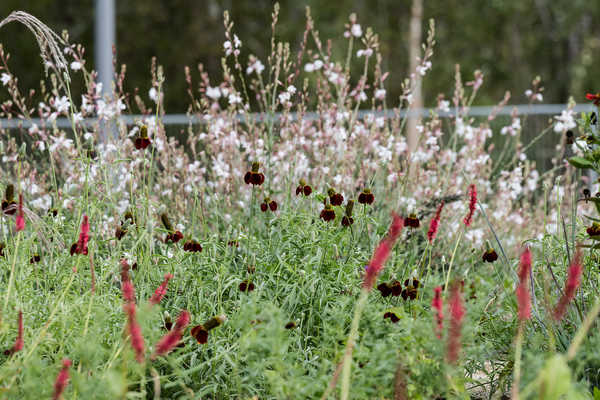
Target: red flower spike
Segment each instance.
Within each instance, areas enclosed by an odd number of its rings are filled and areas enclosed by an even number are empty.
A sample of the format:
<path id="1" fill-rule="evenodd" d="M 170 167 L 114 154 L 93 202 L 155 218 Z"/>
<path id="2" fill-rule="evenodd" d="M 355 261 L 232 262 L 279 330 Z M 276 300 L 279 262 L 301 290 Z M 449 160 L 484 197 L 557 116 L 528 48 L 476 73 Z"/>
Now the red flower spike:
<path id="1" fill-rule="evenodd" d="M 153 295 L 150 299 L 149 301 L 151 305 L 159 304 L 162 299 L 165 295 L 167 291 L 167 287 L 169 282 L 173 277 L 173 275 L 171 274 L 166 274 L 163 281 L 160 286 L 156 289 Z"/>
<path id="2" fill-rule="evenodd" d="M 396 215 L 393 215 L 393 219 L 388 236 L 383 239 L 375 250 L 366 271 L 363 283 L 363 288 L 370 291 L 372 288 L 379 274 L 383 268 L 385 263 L 389 257 L 396 240 L 400 233 L 403 225 L 400 217 Z"/>
<path id="3" fill-rule="evenodd" d="M 21 231 L 25 229 L 25 221 L 23 209 L 23 199 L 21 194 L 19 194 L 18 214 L 16 218 L 16 230 L 17 232 Z"/>
<path id="4" fill-rule="evenodd" d="M 433 219 L 431 220 L 428 232 L 427 234 L 429 242 L 432 243 L 436 236 L 438 230 L 441 217 L 441 213 L 444 206 L 444 201 L 442 201 L 438 207 L 436 211 L 436 213 Z"/>
<path id="5" fill-rule="evenodd" d="M 22 350 L 24 346 L 24 337 L 23 318 L 22 311 L 19 311 L 18 318 L 18 330 L 17 337 L 14 344 L 12 348 L 5 351 L 4 354 L 7 355 L 11 355 L 16 353 Z"/>
<path id="6" fill-rule="evenodd" d="M 600 93 L 593 94 L 591 93 L 587 93 L 586 95 L 586 99 L 592 101 L 593 101 L 594 105 L 599 106 L 600 104 Z"/>
<path id="7" fill-rule="evenodd" d="M 57 400 L 60 399 L 68 383 L 69 379 L 69 369 L 72 364 L 69 359 L 64 359 L 62 362 L 62 367 L 55 381 L 54 385 L 54 389 L 53 400 Z"/>
<path id="8" fill-rule="evenodd" d="M 442 290 L 442 286 L 434 287 L 434 296 L 432 300 L 432 309 L 434 309 L 436 313 L 435 318 L 436 335 L 440 340 L 443 328 L 443 302 L 441 294 Z"/>
<path id="9" fill-rule="evenodd" d="M 473 183 L 469 187 L 469 210 L 467 215 L 463 220 L 464 223 L 467 227 L 471 225 L 474 213 L 475 213 L 477 201 L 477 194 L 476 187 Z"/>
<path id="10" fill-rule="evenodd" d="M 80 232 L 79 239 L 77 243 L 76 253 L 86 255 L 88 254 L 88 247 L 89 235 L 90 227 L 87 215 L 84 215 L 82 223 L 80 228 Z"/>
<path id="11" fill-rule="evenodd" d="M 531 318 L 531 301 L 528 283 L 529 276 L 531 272 L 532 262 L 532 258 L 530 249 L 526 248 L 521 255 L 520 260 L 520 265 L 518 273 L 519 283 L 516 290 L 516 294 L 518 306 L 518 317 L 520 321 L 525 321 Z"/>
<path id="12" fill-rule="evenodd" d="M 581 283 L 581 278 L 583 270 L 582 256 L 580 248 L 578 249 L 569 267 L 564 292 L 555 307 L 553 312 L 553 316 L 556 321 L 561 320 L 565 313 L 569 304 L 574 298 L 577 290 Z"/>
<path id="13" fill-rule="evenodd" d="M 363 189 L 363 191 L 359 194 L 358 198 L 358 202 L 361 204 L 366 204 L 371 205 L 374 201 L 374 196 L 369 189 Z"/>
<path id="14" fill-rule="evenodd" d="M 451 290 L 451 294 L 449 306 L 450 318 L 450 324 L 448 333 L 447 350 L 447 361 L 451 364 L 456 364 L 459 356 L 461 344 L 461 332 L 463 319 L 465 314 L 465 310 L 460 291 L 460 285 L 454 284 Z"/>
<path id="15" fill-rule="evenodd" d="M 155 351 L 151 358 L 154 359 L 158 356 L 166 355 L 171 351 L 178 345 L 183 335 L 183 332 L 189 323 L 190 321 L 190 316 L 187 310 L 183 310 L 179 316 L 176 322 L 174 329 L 162 337 L 157 343 L 155 347 Z"/>

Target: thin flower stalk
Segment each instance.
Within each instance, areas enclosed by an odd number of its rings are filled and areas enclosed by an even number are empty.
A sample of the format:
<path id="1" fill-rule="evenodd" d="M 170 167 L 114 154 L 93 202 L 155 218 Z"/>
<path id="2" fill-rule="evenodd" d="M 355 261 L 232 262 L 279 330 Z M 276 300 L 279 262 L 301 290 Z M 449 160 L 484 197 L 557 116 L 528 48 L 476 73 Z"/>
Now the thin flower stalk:
<path id="1" fill-rule="evenodd" d="M 581 278 L 583 270 L 582 257 L 581 251 L 579 248 L 569 267 L 564 291 L 553 311 L 553 318 L 557 321 L 561 320 L 566 312 L 568 306 L 573 299 L 581 283 Z"/>

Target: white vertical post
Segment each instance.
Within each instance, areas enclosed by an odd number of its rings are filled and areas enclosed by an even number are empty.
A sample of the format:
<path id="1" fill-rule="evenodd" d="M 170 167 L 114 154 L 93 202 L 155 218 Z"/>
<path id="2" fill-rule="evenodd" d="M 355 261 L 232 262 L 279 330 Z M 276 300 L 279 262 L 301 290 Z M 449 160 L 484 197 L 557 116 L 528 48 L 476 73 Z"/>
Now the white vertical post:
<path id="1" fill-rule="evenodd" d="M 116 27 L 115 18 L 116 20 L 115 4 L 115 0 L 95 0 L 95 66 L 98 73 L 98 82 L 102 83 L 102 91 L 103 95 L 111 95 L 114 74 L 113 61 L 113 46 L 115 45 Z M 116 131 L 104 125 L 101 130 L 101 135 L 100 140 L 106 142 L 109 135 L 116 136 Z"/>

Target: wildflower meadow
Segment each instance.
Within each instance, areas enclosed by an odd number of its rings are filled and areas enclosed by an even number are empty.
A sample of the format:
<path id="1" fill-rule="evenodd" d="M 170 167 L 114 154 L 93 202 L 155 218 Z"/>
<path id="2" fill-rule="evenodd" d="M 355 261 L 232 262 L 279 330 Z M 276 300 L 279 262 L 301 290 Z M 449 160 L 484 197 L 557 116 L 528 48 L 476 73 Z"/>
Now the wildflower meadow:
<path id="1" fill-rule="evenodd" d="M 306 8 L 306 25 L 297 44 L 278 41 L 279 7 L 275 4 L 271 21 L 261 21 L 273 33 L 267 60 L 248 53 L 227 11 L 223 17 L 222 76 L 209 76 L 202 65 L 180 67 L 187 83 L 189 125 L 173 130 L 166 125 L 163 95 L 168 86 L 159 56 L 149 65 L 120 65 L 117 48 L 115 82 L 106 95 L 82 45 L 71 43 L 68 33 L 57 34 L 32 15 L 17 11 L 0 20 L 0 118 L 17 123 L 14 128 L 0 126 L 0 397 L 16 399 L 171 399 L 600 399 L 599 273 L 600 207 L 597 113 L 575 113 L 573 100 L 530 139 L 521 134 L 530 121 L 515 109 L 508 120 L 497 119 L 499 110 L 512 107 L 508 92 L 488 116 L 471 116 L 469 112 L 486 83 L 483 71 L 463 71 L 458 64 L 447 78 L 452 91 L 438 95 L 436 109 L 418 118 L 410 112 L 416 86 L 426 81 L 437 51 L 435 21 L 430 21 L 417 66 L 404 81 L 402 96 L 391 99 L 386 92 L 386 72 L 376 30 L 362 26 L 358 15 L 351 14 L 342 33 L 348 48 L 333 50 Z M 44 74 L 38 88 L 21 87 L 18 70 L 11 70 L 11 38 L 1 35 L 4 24 L 24 24 L 23 35 L 38 42 Z M 556 141 L 548 169 L 542 169 L 529 155 L 543 137 Z M 129 68 L 148 69 L 148 88 L 127 92 L 124 83 Z M 544 81 L 532 76 L 530 87 L 509 89 L 526 93 L 530 104 L 543 102 Z M 413 144 L 407 137 L 413 117 L 418 140 Z M 589 105 L 599 107 L 600 94 L 588 93 Z M 74 84 L 85 88 L 80 98 L 71 95 Z M 70 123 L 65 129 L 56 122 L 65 117 Z"/>

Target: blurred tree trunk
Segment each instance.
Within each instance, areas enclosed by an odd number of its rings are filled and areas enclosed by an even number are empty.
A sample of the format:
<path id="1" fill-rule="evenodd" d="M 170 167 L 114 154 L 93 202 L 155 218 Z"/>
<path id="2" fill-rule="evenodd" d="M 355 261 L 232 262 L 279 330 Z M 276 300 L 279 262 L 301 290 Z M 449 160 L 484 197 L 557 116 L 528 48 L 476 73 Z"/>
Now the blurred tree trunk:
<path id="1" fill-rule="evenodd" d="M 422 28 L 423 6 L 423 0 L 413 0 L 412 4 L 410 25 L 409 48 L 409 74 L 415 74 L 412 90 L 413 101 L 410 107 L 411 110 L 419 109 L 423 107 L 422 87 L 421 77 L 416 71 L 421 53 Z M 409 155 L 416 149 L 418 142 L 417 124 L 421 121 L 419 116 L 409 116 L 407 127 L 407 140 Z"/>

